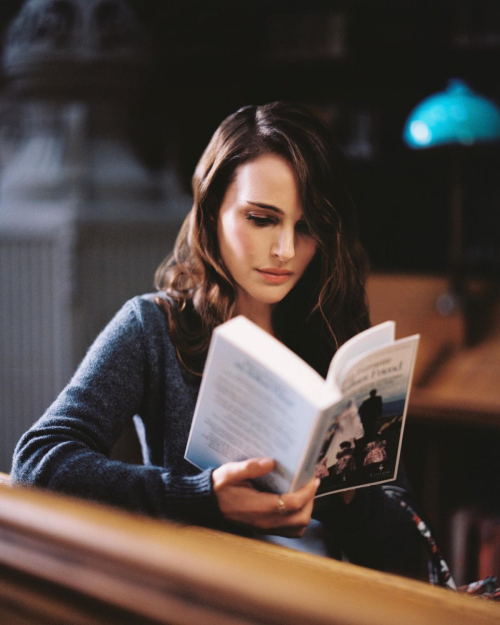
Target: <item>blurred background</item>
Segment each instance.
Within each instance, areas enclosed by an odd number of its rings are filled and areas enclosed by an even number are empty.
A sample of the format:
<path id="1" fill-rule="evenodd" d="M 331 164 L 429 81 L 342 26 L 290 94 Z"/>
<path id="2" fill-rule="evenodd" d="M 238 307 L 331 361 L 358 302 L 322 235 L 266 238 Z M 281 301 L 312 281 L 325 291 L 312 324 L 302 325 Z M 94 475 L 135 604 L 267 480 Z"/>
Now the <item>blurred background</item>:
<path id="1" fill-rule="evenodd" d="M 190 175 L 218 122 L 242 105 L 284 99 L 303 102 L 333 128 L 346 159 L 349 181 L 359 213 L 362 239 L 370 256 L 371 272 L 368 288 L 373 322 L 395 318 L 401 335 L 420 331 L 422 341 L 403 454 L 416 493 L 431 517 L 461 583 L 500 566 L 499 454 L 500 430 L 500 338 L 498 296 L 500 260 L 500 125 L 497 106 L 500 102 L 500 3 L 496 0 L 306 0 L 199 1 L 183 0 L 1 0 L 0 9 L 2 48 L 0 91 L 0 471 L 8 472 L 15 442 L 63 388 L 94 337 L 128 297 L 152 290 L 154 269 L 171 248 L 180 223 L 190 207 Z M 410 116 L 418 105 L 450 88 L 451 79 L 460 79 L 468 97 L 491 105 L 483 134 L 453 128 L 441 143 L 428 129 L 451 118 L 464 123 L 471 110 L 432 108 L 430 127 Z M 418 121 L 413 143 L 402 134 L 412 119 Z"/>

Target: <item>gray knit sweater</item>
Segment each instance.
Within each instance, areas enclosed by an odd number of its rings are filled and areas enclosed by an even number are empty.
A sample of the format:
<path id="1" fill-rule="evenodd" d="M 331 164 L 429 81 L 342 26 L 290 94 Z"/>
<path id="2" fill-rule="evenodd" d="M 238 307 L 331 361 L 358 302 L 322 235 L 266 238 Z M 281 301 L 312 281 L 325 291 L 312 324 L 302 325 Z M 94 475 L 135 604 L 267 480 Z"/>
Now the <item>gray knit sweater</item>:
<path id="1" fill-rule="evenodd" d="M 46 412 L 20 440 L 15 450 L 12 471 L 13 482 L 42 487 L 144 513 L 156 517 L 162 517 L 234 531 L 242 530 L 226 524 L 220 512 L 212 489 L 211 470 L 201 472 L 184 459 L 184 452 L 201 380 L 185 370 L 179 361 L 169 336 L 166 316 L 153 300 L 154 294 L 134 298 L 126 303 L 95 341 L 68 385 Z M 359 489 L 354 502 L 346 507 L 337 495 L 319 500 L 315 515 L 323 524 L 330 554 L 338 557 L 341 549 L 351 561 L 381 569 L 397 568 L 401 562 L 413 559 L 417 539 L 398 507 L 385 497 L 379 486 Z M 134 415 L 138 415 L 144 426 L 144 465 L 135 465 L 109 459 L 109 453 L 125 425 Z"/>

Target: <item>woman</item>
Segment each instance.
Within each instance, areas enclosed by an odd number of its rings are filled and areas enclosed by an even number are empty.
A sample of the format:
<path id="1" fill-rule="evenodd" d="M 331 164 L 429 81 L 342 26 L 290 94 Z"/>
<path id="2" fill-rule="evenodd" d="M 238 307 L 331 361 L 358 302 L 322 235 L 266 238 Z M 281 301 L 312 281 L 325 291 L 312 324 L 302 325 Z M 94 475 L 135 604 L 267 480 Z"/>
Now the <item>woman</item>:
<path id="1" fill-rule="evenodd" d="M 283 103 L 244 107 L 221 123 L 201 158 L 193 178 L 194 205 L 178 236 L 173 255 L 157 270 L 157 286 L 162 295 L 137 297 L 127 303 L 99 336 L 69 384 L 44 415 L 23 437 L 15 450 L 12 479 L 158 516 L 236 531 L 300 537 L 310 528 L 317 481 L 313 480 L 296 492 L 279 496 L 254 490 L 250 480 L 273 470 L 273 459 L 259 457 L 200 472 L 183 457 L 212 329 L 237 314 L 243 314 L 281 340 L 324 375 L 335 348 L 369 325 L 363 282 L 364 257 L 358 242 L 354 209 L 342 182 L 338 156 L 327 128 L 305 109 Z M 339 556 L 341 548 L 355 562 L 381 568 L 397 564 L 394 554 L 404 545 L 403 554 L 408 555 L 407 533 L 396 531 L 401 518 L 378 487 L 358 491 L 352 502 L 333 496 L 315 513 L 325 530 L 321 541 L 329 555 Z M 109 452 L 124 426 L 134 415 L 142 435 L 144 466 L 132 465 L 109 459 Z"/>

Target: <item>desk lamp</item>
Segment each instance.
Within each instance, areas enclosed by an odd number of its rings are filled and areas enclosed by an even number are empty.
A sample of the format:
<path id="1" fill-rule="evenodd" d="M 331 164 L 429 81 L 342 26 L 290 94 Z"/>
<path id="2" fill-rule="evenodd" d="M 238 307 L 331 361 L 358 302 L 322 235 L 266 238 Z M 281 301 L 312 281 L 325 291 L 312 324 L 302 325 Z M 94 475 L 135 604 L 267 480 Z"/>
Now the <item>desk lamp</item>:
<path id="1" fill-rule="evenodd" d="M 407 146 L 413 149 L 427 149 L 445 145 L 449 154 L 451 174 L 451 231 L 448 254 L 448 259 L 450 270 L 450 291 L 441 295 L 436 303 L 438 310 L 443 314 L 449 314 L 459 307 L 466 308 L 463 239 L 464 212 L 462 183 L 463 151 L 473 145 L 500 142 L 500 110 L 493 102 L 470 89 L 464 81 L 457 79 L 449 80 L 447 90 L 429 96 L 414 108 L 406 122 L 403 133 L 403 139 Z M 469 323 L 466 317 L 466 343 Z M 467 318 L 467 310 L 463 311 Z"/>

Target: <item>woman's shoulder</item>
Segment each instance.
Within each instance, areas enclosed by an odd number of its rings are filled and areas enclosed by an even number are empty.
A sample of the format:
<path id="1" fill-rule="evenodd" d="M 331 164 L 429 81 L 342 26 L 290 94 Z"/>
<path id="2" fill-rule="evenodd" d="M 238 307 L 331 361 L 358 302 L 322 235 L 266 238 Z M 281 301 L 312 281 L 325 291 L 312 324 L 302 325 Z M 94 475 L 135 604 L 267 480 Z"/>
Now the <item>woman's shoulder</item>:
<path id="1" fill-rule="evenodd" d="M 103 328 L 96 338 L 89 352 L 95 352 L 103 349 L 107 351 L 111 348 L 117 348 L 121 346 L 128 351 L 139 353 L 144 345 L 159 343 L 169 338 L 167 316 L 154 301 L 157 294 L 149 293 L 134 297 L 125 302 Z"/>
<path id="2" fill-rule="evenodd" d="M 117 312 L 115 319 L 120 325 L 131 332 L 135 330 L 139 330 L 149 336 L 157 339 L 162 338 L 169 334 L 169 328 L 168 317 L 165 310 L 160 306 L 160 301 L 164 301 L 167 306 L 167 300 L 157 293 L 146 293 L 132 298 L 125 302 L 121 309 Z"/>
<path id="3" fill-rule="evenodd" d="M 138 316 L 150 319 L 158 320 L 167 318 L 159 303 L 160 301 L 168 305 L 168 300 L 160 294 L 156 292 L 151 292 L 135 296 L 127 301 L 124 306 L 129 306 Z"/>
<path id="4" fill-rule="evenodd" d="M 141 341 L 149 360 L 156 362 L 157 366 L 173 367 L 179 367 L 183 377 L 194 375 L 193 379 L 199 383 L 199 376 L 194 374 L 179 358 L 179 351 L 175 324 L 181 323 L 184 330 L 188 331 L 189 335 L 195 335 L 199 327 L 199 319 L 191 301 L 186 302 L 181 315 L 176 303 L 170 301 L 160 293 L 149 293 L 132 298 L 126 303 L 125 308 L 129 308 L 135 319 L 135 323 L 139 324 L 141 329 Z"/>
<path id="5" fill-rule="evenodd" d="M 96 340 L 94 347 L 101 348 L 107 351 L 112 350 L 127 359 L 143 359 L 154 369 L 163 366 L 173 366 L 177 361 L 176 350 L 172 340 L 167 313 L 161 306 L 158 293 L 146 293 L 132 298 L 126 301 Z"/>
<path id="6" fill-rule="evenodd" d="M 123 317 L 125 322 L 134 325 L 139 325 L 145 335 L 158 339 L 167 337 L 170 341 L 171 334 L 176 332 L 177 323 L 192 336 L 200 331 L 200 319 L 194 308 L 192 301 L 187 301 L 183 307 L 179 308 L 178 304 L 169 300 L 160 293 L 147 293 L 135 297 L 127 301 L 118 315 Z"/>
<path id="7" fill-rule="evenodd" d="M 128 346 L 128 349 L 139 350 L 146 345 L 157 344 L 169 342 L 168 320 L 166 315 L 155 301 L 156 293 L 148 293 L 131 298 L 125 302 L 96 338 L 94 345 L 96 347 L 107 346 L 115 344 Z"/>

